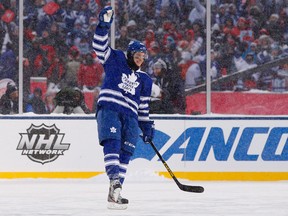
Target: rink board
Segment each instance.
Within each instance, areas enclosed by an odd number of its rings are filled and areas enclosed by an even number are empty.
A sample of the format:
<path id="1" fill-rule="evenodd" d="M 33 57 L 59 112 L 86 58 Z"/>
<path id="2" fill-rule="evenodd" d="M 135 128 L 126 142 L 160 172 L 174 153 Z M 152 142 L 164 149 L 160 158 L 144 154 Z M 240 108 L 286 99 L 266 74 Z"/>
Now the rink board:
<path id="1" fill-rule="evenodd" d="M 164 159 L 178 178 L 194 180 L 288 180 L 288 117 L 282 116 L 258 116 L 213 116 L 153 115 L 156 127 L 154 142 Z M 89 178 L 104 173 L 104 166 L 102 148 L 98 143 L 97 134 L 97 125 L 93 115 L 72 115 L 68 116 L 56 115 L 39 116 L 35 115 L 0 116 L 1 155 L 0 160 L 0 178 Z M 152 148 L 139 139 L 134 155 L 128 169 L 128 173 L 147 172 L 156 172 L 160 175 L 170 176 Z"/>

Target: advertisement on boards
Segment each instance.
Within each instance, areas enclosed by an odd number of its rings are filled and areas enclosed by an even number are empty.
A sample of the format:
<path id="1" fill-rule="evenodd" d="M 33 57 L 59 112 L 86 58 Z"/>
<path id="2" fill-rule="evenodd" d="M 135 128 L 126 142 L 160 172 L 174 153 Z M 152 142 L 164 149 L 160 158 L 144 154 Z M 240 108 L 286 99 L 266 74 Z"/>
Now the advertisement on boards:
<path id="1" fill-rule="evenodd" d="M 287 142 L 288 132 L 288 118 L 282 117 L 269 118 L 265 117 L 194 117 L 172 116 L 153 116 L 156 128 L 154 143 L 163 158 L 178 176 L 185 178 L 205 180 L 213 179 L 226 180 L 253 179 L 264 180 L 268 178 L 272 179 L 286 179 L 288 175 L 288 146 Z M 29 173 L 33 176 L 37 176 L 37 173 L 51 173 L 47 176 L 55 175 L 66 177 L 64 173 L 77 177 L 89 177 L 104 172 L 103 151 L 98 142 L 97 125 L 93 116 L 80 116 L 64 117 L 50 116 L 39 118 L 38 117 L 0 117 L 1 133 L 1 157 L 0 178 L 9 175 L 17 176 L 17 173 Z M 167 175 L 166 170 L 153 149 L 149 144 L 144 144 L 140 138 L 130 164 L 132 172 L 141 169 L 147 169 Z"/>

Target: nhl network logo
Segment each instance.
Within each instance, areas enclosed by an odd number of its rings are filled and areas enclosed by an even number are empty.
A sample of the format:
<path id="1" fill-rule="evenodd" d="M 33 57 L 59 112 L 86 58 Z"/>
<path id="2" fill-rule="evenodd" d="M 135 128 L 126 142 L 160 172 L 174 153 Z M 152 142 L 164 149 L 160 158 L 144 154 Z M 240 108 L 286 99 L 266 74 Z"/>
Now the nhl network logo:
<path id="1" fill-rule="evenodd" d="M 70 145 L 69 143 L 62 143 L 63 137 L 64 139 L 64 134 L 59 132 L 61 131 L 53 124 L 52 126 L 48 126 L 44 124 L 38 126 L 32 125 L 27 129 L 27 133 L 20 133 L 21 138 L 17 147 L 17 150 L 21 150 L 23 155 L 27 155 L 29 159 L 35 162 L 45 164 L 53 161 L 57 159 L 61 155 L 63 155 L 65 151 L 69 149 Z"/>

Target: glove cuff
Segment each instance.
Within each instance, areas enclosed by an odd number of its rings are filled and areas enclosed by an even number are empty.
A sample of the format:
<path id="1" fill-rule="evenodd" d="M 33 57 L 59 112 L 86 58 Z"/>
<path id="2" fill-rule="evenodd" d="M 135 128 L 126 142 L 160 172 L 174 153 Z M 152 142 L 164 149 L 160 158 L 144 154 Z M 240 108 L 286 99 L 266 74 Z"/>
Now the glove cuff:
<path id="1" fill-rule="evenodd" d="M 145 132 L 143 131 L 151 130 L 149 129 L 154 128 L 154 121 L 140 121 L 139 124 L 139 126 L 143 133 Z"/>

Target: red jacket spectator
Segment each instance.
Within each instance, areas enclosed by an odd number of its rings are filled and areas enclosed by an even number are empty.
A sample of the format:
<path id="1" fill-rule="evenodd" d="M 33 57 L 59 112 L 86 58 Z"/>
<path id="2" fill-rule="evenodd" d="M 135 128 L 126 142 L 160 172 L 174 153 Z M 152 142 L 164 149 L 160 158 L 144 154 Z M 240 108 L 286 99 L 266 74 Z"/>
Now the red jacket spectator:
<path id="1" fill-rule="evenodd" d="M 81 64 L 78 73 L 78 85 L 79 87 L 83 87 L 84 85 L 89 88 L 94 88 L 100 85 L 101 83 L 104 70 L 101 64 L 97 62 L 94 61 L 92 54 L 88 53 L 86 56 L 84 63 Z"/>
<path id="2" fill-rule="evenodd" d="M 151 49 L 151 44 L 152 46 L 154 41 L 155 43 L 155 35 L 153 31 L 154 30 L 149 29 L 146 31 L 146 34 L 145 38 L 144 43 L 146 46 L 146 47 L 148 50 Z"/>
<path id="3" fill-rule="evenodd" d="M 244 41 L 253 42 L 254 40 L 253 32 L 249 26 L 249 22 L 251 21 L 245 19 L 244 17 L 241 17 L 238 19 L 237 26 L 233 27 L 230 32 L 233 37 L 235 38 L 239 38 L 241 40 L 239 41 Z"/>
<path id="4" fill-rule="evenodd" d="M 55 56 L 55 59 L 54 57 L 53 61 L 46 72 L 45 73 L 46 78 L 47 76 L 48 82 L 48 83 L 53 82 L 51 83 L 57 84 L 61 81 L 64 75 L 64 66 L 63 61 L 59 58 Z"/>
<path id="5" fill-rule="evenodd" d="M 180 34 L 178 32 L 176 28 L 176 23 L 171 22 L 169 21 L 165 21 L 163 25 L 163 30 L 164 28 L 165 32 L 163 36 L 162 45 L 164 46 L 168 45 L 167 44 L 168 37 L 172 37 L 174 40 L 176 44 L 179 40 L 181 40 L 183 36 Z"/>
<path id="6" fill-rule="evenodd" d="M 187 71 L 190 66 L 195 63 L 198 63 L 192 60 L 191 52 L 190 54 L 188 51 L 183 51 L 181 57 L 182 60 L 180 61 L 178 65 L 180 69 L 180 74 L 182 79 L 185 80 Z"/>

